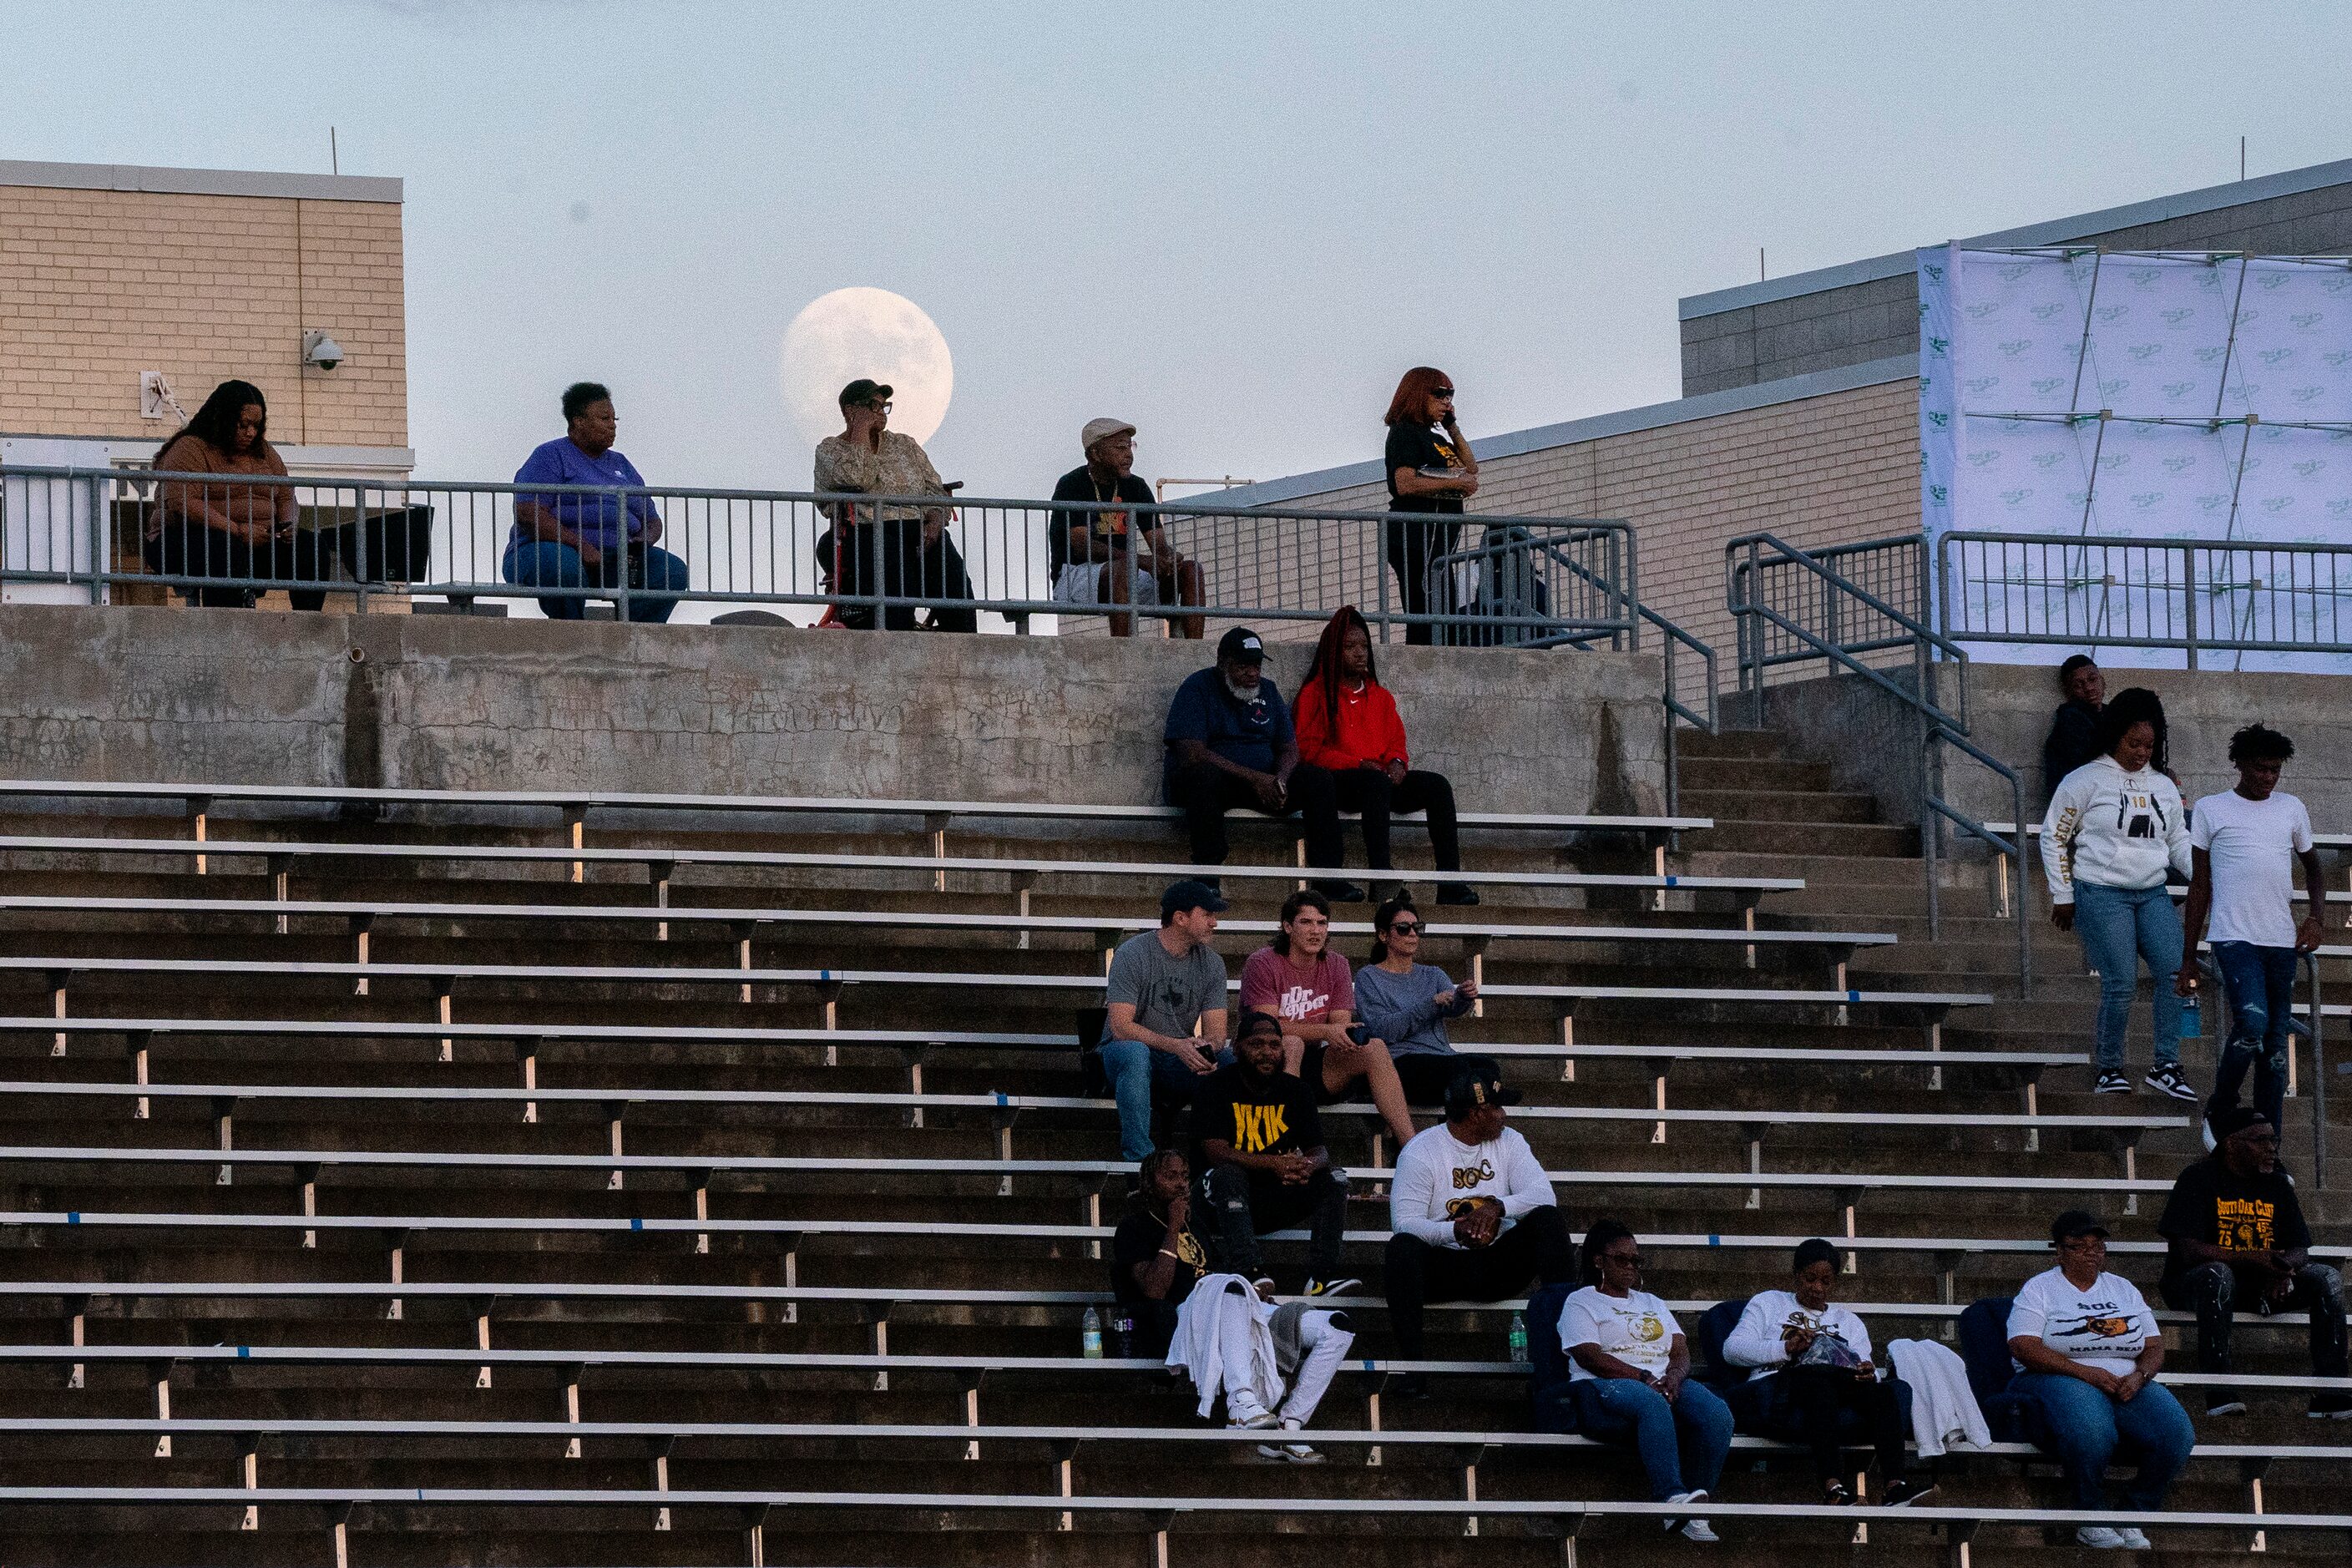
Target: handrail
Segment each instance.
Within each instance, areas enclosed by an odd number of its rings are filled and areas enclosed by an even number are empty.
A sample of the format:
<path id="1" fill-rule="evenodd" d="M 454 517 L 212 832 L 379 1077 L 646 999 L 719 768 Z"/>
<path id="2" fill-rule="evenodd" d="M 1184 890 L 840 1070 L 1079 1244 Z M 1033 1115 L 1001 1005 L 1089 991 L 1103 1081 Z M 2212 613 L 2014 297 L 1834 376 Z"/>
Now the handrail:
<path id="1" fill-rule="evenodd" d="M 1726 605 L 1739 629 L 1742 690 L 1750 690 L 1759 726 L 1764 716 L 1764 673 L 1769 663 L 1812 658 L 1861 677 L 1908 707 L 1923 725 L 1918 756 L 1921 849 L 1930 939 L 1941 936 L 1937 856 L 1946 822 L 2017 862 L 2016 897 L 2008 898 L 2006 878 L 1995 908 L 2016 922 L 2020 995 L 2030 995 L 2032 936 L 2024 891 L 2028 873 L 2021 775 L 1968 740 L 1967 654 L 1959 645 L 1825 563 L 1822 557 L 1762 531 L 1731 540 L 1726 548 Z M 1834 620 L 1840 595 L 1895 626 L 1906 636 L 1858 644 L 1821 633 L 1763 602 L 1758 593 L 1763 566 L 1797 568 L 1820 583 L 1826 616 Z M 2003 837 L 1947 800 L 1942 790 L 1946 748 L 1954 748 L 2006 781 L 2012 797 L 2013 837 Z M 1857 657 L 1857 653 L 1908 645 L 1913 679 L 1908 687 Z M 1759 626 L 1780 631 L 1805 651 L 1780 660 L 1766 656 Z M 1944 663 L 1955 667 L 1955 711 L 1948 711 L 1937 699 L 1936 671 Z M 1843 555 L 1911 542 L 1899 538 L 1841 549 Z"/>

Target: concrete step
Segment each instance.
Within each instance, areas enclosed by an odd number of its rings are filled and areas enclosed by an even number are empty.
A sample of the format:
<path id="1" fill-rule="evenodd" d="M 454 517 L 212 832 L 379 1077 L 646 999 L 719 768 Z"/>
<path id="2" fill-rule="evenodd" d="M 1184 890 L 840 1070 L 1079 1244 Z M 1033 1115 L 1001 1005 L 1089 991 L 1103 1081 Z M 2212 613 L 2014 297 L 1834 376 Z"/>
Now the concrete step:
<path id="1" fill-rule="evenodd" d="M 1682 798 L 1686 811 L 1717 818 L 1719 832 L 1727 822 L 1785 822 L 1812 825 L 1877 822 L 1880 814 L 1874 797 L 1856 793 L 1803 789 L 1783 790 L 1752 787 L 1723 790 L 1686 790 Z"/>

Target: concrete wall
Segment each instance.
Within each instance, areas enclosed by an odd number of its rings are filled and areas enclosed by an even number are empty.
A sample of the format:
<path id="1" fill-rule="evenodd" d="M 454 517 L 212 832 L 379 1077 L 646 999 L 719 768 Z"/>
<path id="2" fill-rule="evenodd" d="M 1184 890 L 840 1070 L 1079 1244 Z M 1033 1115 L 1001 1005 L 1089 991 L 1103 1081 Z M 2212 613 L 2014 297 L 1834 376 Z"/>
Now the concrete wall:
<path id="1" fill-rule="evenodd" d="M 1805 288 L 1802 279 L 1778 279 L 1753 290 L 1725 290 L 1727 297 L 1750 292 L 1774 296 L 1696 313 L 1688 302 L 1681 326 L 1684 395 L 1689 396 L 1916 352 L 1918 345 L 1916 278 L 1907 253 L 1883 268 L 1874 259 L 1858 269 L 1885 274 L 1846 280 L 1836 276 L 1848 268 L 1827 269 L 1819 287 Z M 2035 226 L 2035 232 L 1990 236 L 1973 243 L 2011 246 L 2079 243 L 2122 250 L 2194 249 L 2243 250 L 2270 255 L 2339 255 L 2352 250 L 2352 184 L 2341 180 L 2249 201 L 2228 202 L 2228 188 L 2176 198 L 2179 205 L 2211 201 L 2203 209 L 2155 216 L 2169 205 L 2165 201 Z M 2131 214 L 2145 214 L 2153 221 L 2127 221 Z M 2304 183 L 2288 174 L 2280 183 Z"/>
<path id="2" fill-rule="evenodd" d="M 2283 785 L 2306 801 L 2317 831 L 2352 831 L 2352 709 L 2345 701 L 2349 683 L 2340 676 L 2116 669 L 2108 672 L 2110 692 L 2136 684 L 2155 690 L 2167 709 L 2171 764 L 2189 799 L 2233 787 L 2237 775 L 2226 758 L 2229 737 L 2256 719 L 2288 734 L 2299 747 Z M 1841 786 L 1876 793 L 1892 820 L 1916 821 L 1916 755 L 1918 723 L 1903 704 L 1856 676 L 1775 686 L 1767 694 L 1768 722 L 1789 731 L 1800 746 L 1830 762 Z M 2027 813 L 2037 819 L 2047 802 L 2040 751 L 2057 701 L 2053 659 L 2050 666 L 1971 665 L 1968 677 L 1972 741 L 2024 774 Z M 1983 819 L 2006 819 L 2011 812 L 2005 784 L 1987 770 L 1955 758 L 1948 771 L 1948 798 Z M 1748 722 L 1744 705 L 1735 712 L 1734 723 Z"/>
<path id="3" fill-rule="evenodd" d="M 10 182 L 74 178 L 81 166 L 15 165 L 66 174 L 0 172 L 0 430 L 61 436 L 140 437 L 160 442 L 177 422 L 142 420 L 139 373 L 162 370 L 191 414 L 221 379 L 238 376 L 257 384 L 269 401 L 271 437 L 280 445 L 407 447 L 401 209 L 397 200 L 341 200 L 62 184 Z M 302 368 L 300 341 L 306 328 L 328 331 L 350 357 L 332 374 Z M 357 188 L 397 187 L 397 181 L 348 181 Z"/>
<path id="4" fill-rule="evenodd" d="M 455 617 L 349 616 L 13 605 L 0 613 L 0 777 L 554 790 L 572 786 L 630 791 L 1101 802 L 1156 801 L 1163 710 L 1177 682 L 1209 658 L 1199 644 L 529 622 Z M 1398 692 L 1418 760 L 1451 774 L 1464 809 L 1640 812 L 1664 805 L 1657 661 L 1653 657 L 1399 648 L 1381 652 L 1383 679 Z M 1271 670 L 1286 692 L 1296 690 L 1308 650 L 1281 649 Z"/>

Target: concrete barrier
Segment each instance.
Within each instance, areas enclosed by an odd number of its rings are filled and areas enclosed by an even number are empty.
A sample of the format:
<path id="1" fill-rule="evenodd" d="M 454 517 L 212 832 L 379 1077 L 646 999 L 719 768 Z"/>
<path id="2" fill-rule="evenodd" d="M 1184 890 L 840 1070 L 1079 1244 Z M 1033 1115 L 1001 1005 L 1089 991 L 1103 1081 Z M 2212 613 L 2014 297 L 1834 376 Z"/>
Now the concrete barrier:
<path id="1" fill-rule="evenodd" d="M 1177 683 L 1214 657 L 1210 644 L 620 624 L 14 605 L 0 612 L 0 775 L 439 788 L 525 788 L 1156 802 L 1164 708 Z M 1379 651 L 1382 678 L 1398 694 L 1418 761 L 1451 774 L 1465 810 L 1654 813 L 1664 804 L 1656 656 L 1392 647 Z M 1269 669 L 1286 693 L 1296 691 L 1310 650 L 1276 648 Z"/>

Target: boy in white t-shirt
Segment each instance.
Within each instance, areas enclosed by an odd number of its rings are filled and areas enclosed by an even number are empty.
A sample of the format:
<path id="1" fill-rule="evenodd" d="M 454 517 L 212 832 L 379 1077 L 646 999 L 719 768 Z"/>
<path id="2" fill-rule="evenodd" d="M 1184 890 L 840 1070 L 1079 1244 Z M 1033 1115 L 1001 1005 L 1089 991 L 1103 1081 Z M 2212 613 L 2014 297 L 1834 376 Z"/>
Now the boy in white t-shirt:
<path id="1" fill-rule="evenodd" d="M 2219 1058 L 2214 1090 L 2205 1109 L 2205 1121 L 2236 1106 L 2248 1068 L 2254 1068 L 2253 1108 L 2282 1131 L 2287 1044 L 2297 957 L 2321 942 L 2322 876 L 2306 808 L 2297 797 L 2276 790 L 2284 765 L 2295 750 L 2289 737 L 2255 722 L 2238 731 L 2228 752 L 2240 774 L 2236 789 L 2198 799 L 2191 814 L 2192 876 L 2183 917 L 2186 953 L 2195 953 L 2200 935 L 2210 941 L 2232 1016 L 2229 1037 Z M 2309 903 L 2299 921 L 2292 901 L 2292 870 L 2299 858 Z M 2197 967 L 2184 962 L 2175 984 L 2183 997 L 2194 995 Z"/>

